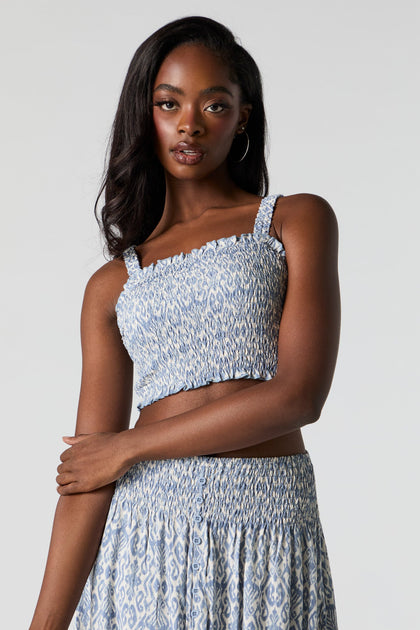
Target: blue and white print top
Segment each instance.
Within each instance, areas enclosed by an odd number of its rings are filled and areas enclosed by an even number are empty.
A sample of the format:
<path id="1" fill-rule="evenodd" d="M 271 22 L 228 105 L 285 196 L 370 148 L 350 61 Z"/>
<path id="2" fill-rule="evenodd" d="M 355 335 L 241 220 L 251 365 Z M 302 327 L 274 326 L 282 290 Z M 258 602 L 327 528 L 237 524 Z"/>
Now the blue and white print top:
<path id="1" fill-rule="evenodd" d="M 123 342 L 135 366 L 135 392 L 139 398 L 138 409 L 179 391 L 197 388 L 210 383 L 243 378 L 269 380 L 277 373 L 278 335 L 287 284 L 287 266 L 284 247 L 280 241 L 268 234 L 276 199 L 284 195 L 269 195 L 261 200 L 252 232 L 215 239 L 188 253 L 181 253 L 162 259 L 142 268 L 134 246 L 129 247 L 123 254 L 129 276 L 116 305 L 117 320 Z"/>

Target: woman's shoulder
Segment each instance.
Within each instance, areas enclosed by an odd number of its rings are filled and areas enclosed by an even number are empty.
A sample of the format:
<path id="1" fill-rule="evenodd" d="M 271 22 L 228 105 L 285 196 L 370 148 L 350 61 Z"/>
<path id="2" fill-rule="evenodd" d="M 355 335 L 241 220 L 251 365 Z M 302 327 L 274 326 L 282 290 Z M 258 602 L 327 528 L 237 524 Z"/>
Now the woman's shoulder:
<path id="1" fill-rule="evenodd" d="M 324 234 L 327 238 L 332 236 L 338 232 L 338 225 L 336 215 L 330 203 L 324 198 L 316 194 L 308 193 L 298 193 L 277 198 L 273 219 L 274 227 L 281 241 L 289 235 L 290 236 L 301 234 L 303 236 L 306 234 L 314 236 Z"/>
<path id="2" fill-rule="evenodd" d="M 128 277 L 127 269 L 123 258 L 116 258 L 105 263 L 91 275 L 86 285 L 84 301 L 93 304 L 104 309 L 114 316 L 115 312 L 115 306 L 126 282 Z"/>

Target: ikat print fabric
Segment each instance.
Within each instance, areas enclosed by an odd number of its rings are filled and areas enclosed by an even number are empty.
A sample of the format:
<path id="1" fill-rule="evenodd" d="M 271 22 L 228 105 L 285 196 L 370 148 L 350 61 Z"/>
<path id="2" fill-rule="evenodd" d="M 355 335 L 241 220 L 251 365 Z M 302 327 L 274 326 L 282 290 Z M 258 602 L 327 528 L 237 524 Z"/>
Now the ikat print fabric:
<path id="1" fill-rule="evenodd" d="M 319 515 L 312 461 L 307 453 L 277 457 L 246 458 L 205 456 L 139 462 L 117 481 L 98 554 L 74 616 L 73 629 L 84 630 L 338 630 L 330 564 Z M 116 305 L 117 319 L 123 341 L 136 367 L 136 390 L 139 409 L 175 392 L 235 378 L 272 379 L 276 373 L 278 334 L 287 285 L 287 264 L 283 243 L 268 234 L 277 194 L 262 198 L 252 232 L 225 237 L 205 243 L 202 247 L 163 259 L 143 268 L 133 246 L 123 253 L 129 276 Z"/>
<path id="2" fill-rule="evenodd" d="M 287 284 L 287 266 L 283 243 L 268 234 L 277 195 L 271 195 L 262 199 L 255 219 L 253 232 L 230 236 L 207 242 L 202 247 L 162 259 L 142 269 L 134 245 L 123 253 L 129 276 L 116 305 L 117 319 L 123 341 L 136 367 L 135 390 L 139 400 L 138 410 L 157 400 L 179 391 L 193 389 L 214 382 L 244 378 L 270 380 L 277 371 L 277 347 L 280 322 Z"/>
<path id="3" fill-rule="evenodd" d="M 280 457 L 254 458 L 219 458 L 212 456 L 146 461 L 132 467 L 117 483 L 96 562 L 89 577 L 74 618 L 74 629 L 80 630 L 338 630 L 333 587 L 327 550 L 319 516 L 313 467 L 308 451 L 304 453 Z"/>

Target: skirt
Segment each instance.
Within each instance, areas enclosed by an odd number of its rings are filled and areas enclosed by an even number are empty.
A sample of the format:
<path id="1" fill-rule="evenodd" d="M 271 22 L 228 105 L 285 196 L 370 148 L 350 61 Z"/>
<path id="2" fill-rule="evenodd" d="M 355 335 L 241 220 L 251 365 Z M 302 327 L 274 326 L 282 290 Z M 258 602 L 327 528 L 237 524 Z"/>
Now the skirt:
<path id="1" fill-rule="evenodd" d="M 202 456 L 146 461 L 135 465 L 117 481 L 97 557 L 86 584 L 73 619 L 76 630 L 241 630 L 337 630 L 336 608 L 328 555 L 319 515 L 313 467 L 309 452 L 276 457 L 249 458 Z"/>

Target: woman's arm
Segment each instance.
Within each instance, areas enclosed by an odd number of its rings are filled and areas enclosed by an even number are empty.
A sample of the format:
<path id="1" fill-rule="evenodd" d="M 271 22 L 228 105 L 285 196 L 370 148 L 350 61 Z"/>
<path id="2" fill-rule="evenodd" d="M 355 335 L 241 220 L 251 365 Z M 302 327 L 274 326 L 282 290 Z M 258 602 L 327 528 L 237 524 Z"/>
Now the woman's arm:
<path id="1" fill-rule="evenodd" d="M 122 344 L 115 319 L 114 307 L 116 298 L 126 278 L 126 273 L 119 261 L 112 261 L 93 275 L 86 288 L 81 315 L 81 332 L 83 363 L 81 387 L 77 417 L 76 434 L 100 432 L 119 432 L 128 429 L 131 409 L 132 387 L 132 363 Z M 113 492 L 112 483 L 93 492 L 59 498 L 54 521 L 46 568 L 40 594 L 30 630 L 62 630 L 67 629 L 96 555 Z"/>
<path id="2" fill-rule="evenodd" d="M 265 442 L 296 430 L 318 419 L 330 388 L 335 367 L 339 341 L 340 323 L 340 301 L 337 265 L 338 251 L 338 229 L 335 215 L 330 205 L 321 196 L 300 194 L 282 200 L 281 223 L 278 228 L 287 253 L 288 273 L 288 287 L 278 337 L 278 370 L 273 379 L 220 398 L 202 406 L 152 424 L 143 425 L 114 436 L 92 436 L 82 442 L 76 439 L 71 447 L 62 454 L 64 475 L 60 491 L 63 495 L 95 489 L 117 478 L 119 467 L 129 466 L 141 460 L 176 458 L 230 451 Z M 104 471 L 101 465 L 107 453 L 114 458 L 111 472 Z"/>

